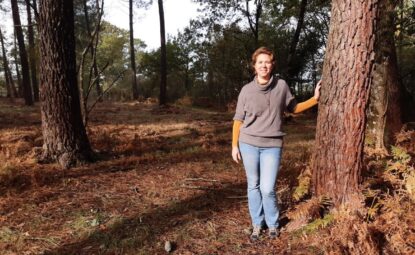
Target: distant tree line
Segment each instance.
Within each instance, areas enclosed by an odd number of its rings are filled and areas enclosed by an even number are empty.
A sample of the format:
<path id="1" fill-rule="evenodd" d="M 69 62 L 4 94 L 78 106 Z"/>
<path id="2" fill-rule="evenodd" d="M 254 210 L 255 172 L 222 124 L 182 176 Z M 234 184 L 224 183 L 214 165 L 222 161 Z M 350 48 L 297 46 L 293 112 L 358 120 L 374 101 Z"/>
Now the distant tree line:
<path id="1" fill-rule="evenodd" d="M 298 1 L 288 0 L 206 1 L 196 0 L 203 14 L 193 21 L 177 35 L 165 41 L 165 54 L 162 49 L 146 50 L 146 46 L 141 40 L 133 38 L 134 9 L 148 7 L 154 1 L 138 0 L 128 2 L 130 17 L 130 31 L 118 28 L 102 20 L 104 1 L 94 0 L 74 0 L 76 51 L 82 106 L 83 111 L 88 111 L 88 100 L 92 106 L 97 98 L 104 99 L 124 100 L 153 97 L 159 98 L 160 94 L 170 103 L 187 96 L 195 104 L 224 106 L 235 99 L 242 85 L 252 78 L 250 67 L 250 54 L 259 46 L 267 46 L 275 51 L 277 64 L 276 73 L 286 80 L 297 97 L 306 98 L 321 75 L 330 19 L 331 0 L 304 0 Z M 8 97 L 24 97 L 27 105 L 38 100 L 38 87 L 37 82 L 39 58 L 37 50 L 38 38 L 33 15 L 37 12 L 37 1 L 10 1 L 10 5 L 5 5 L 3 0 L 0 3 L 5 8 L 11 8 L 14 14 L 16 46 L 9 45 L 12 40 L 1 37 L 4 46 L 2 52 L 2 85 Z M 388 15 L 393 17 L 388 27 L 394 32 L 394 41 L 386 40 L 396 45 L 396 56 L 398 63 L 397 77 L 403 90 L 409 108 L 415 95 L 413 46 L 414 42 L 414 2 L 406 0 L 396 1 L 394 7 Z M 19 7 L 21 12 L 25 9 L 27 20 L 23 26 L 19 26 Z M 166 91 L 160 91 L 160 83 L 165 81 Z M 161 58 L 165 55 L 166 65 L 161 69 Z M 162 74 L 165 70 L 165 80 Z"/>

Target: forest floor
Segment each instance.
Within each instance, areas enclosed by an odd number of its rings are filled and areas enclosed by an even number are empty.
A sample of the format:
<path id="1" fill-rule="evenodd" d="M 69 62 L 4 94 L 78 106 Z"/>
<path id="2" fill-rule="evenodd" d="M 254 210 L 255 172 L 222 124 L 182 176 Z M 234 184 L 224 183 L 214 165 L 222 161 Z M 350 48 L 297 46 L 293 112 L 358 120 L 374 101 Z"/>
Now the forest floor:
<path id="1" fill-rule="evenodd" d="M 232 114 L 205 109 L 176 106 L 161 108 L 151 103 L 101 103 L 91 114 L 88 132 L 91 144 L 97 156 L 97 161 L 67 170 L 61 170 L 57 164 L 38 164 L 35 157 L 37 148 L 42 146 L 41 124 L 39 107 L 25 107 L 21 102 L 13 103 L 0 98 L 0 254 L 166 254 L 165 244 L 168 240 L 173 246 L 172 254 L 388 254 L 415 254 L 415 203 L 409 180 L 415 149 L 415 135 L 409 131 L 401 140 L 405 151 L 394 157 L 380 157 L 367 149 L 365 178 L 362 184 L 362 205 L 357 212 L 346 209 L 328 210 L 330 206 L 324 199 L 312 198 L 307 194 L 310 176 L 308 168 L 313 147 L 315 130 L 315 117 L 311 114 L 298 116 L 284 125 L 287 134 L 277 186 L 282 228 L 279 238 L 272 240 L 263 235 L 259 241 L 253 243 L 249 241 L 250 223 L 247 205 L 245 175 L 242 166 L 233 162 L 230 153 Z M 392 164 L 397 169 L 389 171 L 384 169 Z"/>

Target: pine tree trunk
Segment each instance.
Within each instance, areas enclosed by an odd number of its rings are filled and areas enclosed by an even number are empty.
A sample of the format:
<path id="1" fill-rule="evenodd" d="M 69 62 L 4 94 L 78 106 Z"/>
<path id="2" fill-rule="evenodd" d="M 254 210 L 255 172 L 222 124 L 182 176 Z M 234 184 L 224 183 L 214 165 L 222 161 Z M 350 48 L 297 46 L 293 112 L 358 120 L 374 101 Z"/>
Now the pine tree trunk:
<path id="1" fill-rule="evenodd" d="M 12 91 L 10 84 L 9 77 L 7 71 L 7 58 L 4 44 L 3 35 L 1 29 L 0 30 L 0 41 L 2 49 L 2 58 L 4 75 L 5 79 L 6 91 L 7 92 L 6 97 L 9 98 L 13 98 Z"/>
<path id="2" fill-rule="evenodd" d="M 31 85 L 30 81 L 29 66 L 23 33 L 21 25 L 18 5 L 17 0 L 11 0 L 11 3 L 13 18 L 14 27 L 19 48 L 19 52 L 22 70 L 22 82 L 23 94 L 25 101 L 25 105 L 33 105 L 33 97 Z"/>
<path id="3" fill-rule="evenodd" d="M 44 143 L 43 147 L 44 151 L 43 158 L 47 160 L 57 160 L 63 168 L 68 168 L 75 165 L 79 162 L 92 160 L 92 152 L 82 119 L 80 106 L 79 93 L 77 84 L 76 67 L 74 25 L 73 0 L 39 0 L 39 22 L 40 48 L 41 63 L 40 68 L 40 96 L 41 106 L 42 128 Z"/>
<path id="4" fill-rule="evenodd" d="M 160 90 L 159 101 L 159 105 L 166 105 L 167 101 L 166 89 L 167 85 L 167 62 L 166 51 L 165 30 L 164 13 L 163 4 L 163 0 L 158 0 L 159 11 L 160 27 L 161 49 L 161 63 L 160 67 L 161 75 Z"/>
<path id="5" fill-rule="evenodd" d="M 320 99 L 317 124 L 315 153 L 313 163 L 313 187 L 316 196 L 324 195 L 330 197 L 336 205 L 350 201 L 357 194 L 360 175 L 363 164 L 363 151 L 366 122 L 365 112 L 367 107 L 373 62 L 377 12 L 378 8 L 378 0 L 355 1 L 351 0 L 336 0 L 332 1 L 331 20 L 327 48 L 323 70 L 322 95 Z"/>
<path id="6" fill-rule="evenodd" d="M 2 49 L 2 53 L 3 65 L 4 72 L 6 83 L 7 93 L 7 97 L 9 97 L 13 98 L 17 97 L 17 92 L 15 87 L 14 84 L 9 67 L 6 51 L 4 43 L 4 40 L 3 35 L 1 29 L 0 32 L 0 41 Z"/>
<path id="7" fill-rule="evenodd" d="M 379 0 L 378 28 L 376 34 L 377 38 L 381 38 L 375 43 L 375 61 L 372 76 L 372 82 L 370 98 L 370 105 L 368 113 L 368 131 L 373 135 L 375 148 L 386 153 L 387 151 L 387 146 L 394 142 L 394 135 L 399 132 L 402 126 L 400 107 L 399 81 L 395 43 L 394 39 L 395 25 L 394 21 L 396 1 L 392 0 Z"/>
<path id="8" fill-rule="evenodd" d="M 17 54 L 18 50 L 16 34 L 16 32 L 14 32 L 14 48 L 13 55 L 14 59 L 17 82 L 17 93 L 18 97 L 22 98 L 23 96 L 23 89 L 22 80 L 21 76 L 18 61 L 19 63 L 19 59 Z"/>
<path id="9" fill-rule="evenodd" d="M 133 97 L 134 100 L 137 100 L 139 95 L 138 90 L 136 75 L 135 51 L 134 45 L 133 28 L 133 1 L 129 0 L 129 23 L 130 29 L 129 33 L 130 39 L 130 52 L 131 70 L 132 74 L 131 75 L 131 81 Z"/>
<path id="10" fill-rule="evenodd" d="M 37 78 L 36 58 L 35 51 L 34 29 L 33 28 L 34 24 L 32 22 L 31 5 L 30 7 L 29 2 L 26 2 L 27 13 L 28 27 L 28 34 L 29 52 L 30 74 L 31 79 L 31 83 L 33 90 L 34 101 L 37 102 L 39 101 L 39 90 Z"/>

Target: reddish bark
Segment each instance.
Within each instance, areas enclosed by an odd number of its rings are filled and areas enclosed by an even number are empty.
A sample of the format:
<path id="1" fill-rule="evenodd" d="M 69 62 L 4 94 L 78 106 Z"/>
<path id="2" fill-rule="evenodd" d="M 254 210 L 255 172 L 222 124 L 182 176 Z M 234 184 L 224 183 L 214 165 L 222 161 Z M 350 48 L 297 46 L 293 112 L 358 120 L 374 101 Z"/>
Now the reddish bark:
<path id="1" fill-rule="evenodd" d="M 375 36 L 375 28 L 378 6 L 378 0 L 355 1 L 351 0 L 333 0 L 332 5 L 332 13 L 329 36 L 323 71 L 322 96 L 320 100 L 316 139 L 316 150 L 313 162 L 313 183 L 314 191 L 317 196 L 325 195 L 331 198 L 338 205 L 351 199 L 358 191 L 359 178 L 363 164 L 363 156 L 364 134 L 366 123 L 365 113 L 367 105 L 373 64 Z"/>

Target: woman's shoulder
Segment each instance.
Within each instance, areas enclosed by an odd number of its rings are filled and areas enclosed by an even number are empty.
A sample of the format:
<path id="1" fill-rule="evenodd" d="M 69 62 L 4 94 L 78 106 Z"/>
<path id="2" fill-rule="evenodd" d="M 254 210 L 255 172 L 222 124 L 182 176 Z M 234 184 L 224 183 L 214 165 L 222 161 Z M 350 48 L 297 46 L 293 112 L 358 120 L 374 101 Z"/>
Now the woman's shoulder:
<path id="1" fill-rule="evenodd" d="M 276 78 L 276 86 L 275 86 L 276 88 L 285 90 L 289 89 L 288 83 L 282 78 L 278 76 L 274 77 Z"/>
<path id="2" fill-rule="evenodd" d="M 285 79 L 281 76 L 277 74 L 273 76 L 275 77 L 274 78 L 277 83 L 278 84 L 282 84 L 286 86 L 288 86 L 288 85 Z"/>
<path id="3" fill-rule="evenodd" d="M 253 80 L 243 85 L 241 89 L 241 94 L 242 92 L 243 91 L 249 91 L 253 89 L 254 89 L 254 82 Z"/>

